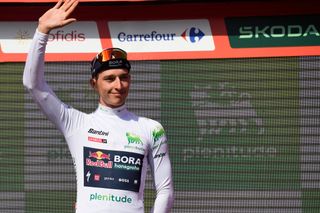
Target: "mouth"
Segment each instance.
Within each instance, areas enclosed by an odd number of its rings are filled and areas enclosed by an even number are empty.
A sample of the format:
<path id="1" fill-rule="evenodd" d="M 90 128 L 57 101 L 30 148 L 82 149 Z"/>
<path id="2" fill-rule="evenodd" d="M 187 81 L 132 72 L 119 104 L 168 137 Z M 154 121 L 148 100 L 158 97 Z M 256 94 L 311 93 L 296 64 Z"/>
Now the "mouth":
<path id="1" fill-rule="evenodd" d="M 122 93 L 111 93 L 111 97 L 112 96 L 116 98 L 121 98 L 125 95 Z"/>

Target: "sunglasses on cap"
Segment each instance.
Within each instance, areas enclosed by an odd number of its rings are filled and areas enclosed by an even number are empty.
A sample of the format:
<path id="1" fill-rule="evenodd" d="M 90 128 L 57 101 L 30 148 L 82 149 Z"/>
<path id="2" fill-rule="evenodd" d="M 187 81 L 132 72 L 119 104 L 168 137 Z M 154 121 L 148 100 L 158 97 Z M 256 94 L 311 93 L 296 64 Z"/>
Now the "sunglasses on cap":
<path id="1" fill-rule="evenodd" d="M 106 70 L 111 69 L 124 68 L 130 71 L 131 67 L 130 63 L 127 59 L 127 53 L 123 50 L 119 48 L 108 48 L 103 50 L 95 56 L 95 57 L 91 62 L 91 72 L 92 76 L 94 76 L 100 72 Z"/>

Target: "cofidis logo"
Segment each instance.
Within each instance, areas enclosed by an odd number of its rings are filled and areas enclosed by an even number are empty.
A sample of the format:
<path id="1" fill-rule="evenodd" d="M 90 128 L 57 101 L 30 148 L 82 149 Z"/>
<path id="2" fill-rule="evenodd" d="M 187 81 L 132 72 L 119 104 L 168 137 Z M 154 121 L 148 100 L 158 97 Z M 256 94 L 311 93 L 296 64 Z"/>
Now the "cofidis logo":
<path id="1" fill-rule="evenodd" d="M 208 20 L 204 19 L 196 19 L 194 20 L 147 21 L 136 21 L 114 22 L 109 22 L 108 25 L 110 32 L 113 45 L 127 50 L 129 52 L 164 52 L 187 51 L 211 51 L 215 49 L 211 28 Z"/>

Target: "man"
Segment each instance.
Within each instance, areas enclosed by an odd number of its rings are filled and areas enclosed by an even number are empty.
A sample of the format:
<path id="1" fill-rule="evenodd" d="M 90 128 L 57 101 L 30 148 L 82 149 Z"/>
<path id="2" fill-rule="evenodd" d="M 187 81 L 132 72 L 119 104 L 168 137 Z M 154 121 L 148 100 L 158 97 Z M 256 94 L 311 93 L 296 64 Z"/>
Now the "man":
<path id="1" fill-rule="evenodd" d="M 74 161 L 77 178 L 77 196 L 76 213 L 100 213 L 104 212 L 121 213 L 129 212 L 136 213 L 144 212 L 143 194 L 144 190 L 147 167 L 150 166 L 157 192 L 153 212 L 165 213 L 170 211 L 173 203 L 173 188 L 171 166 L 166 139 L 162 126 L 157 121 L 137 116 L 127 110 L 125 103 L 129 90 L 131 81 L 130 72 L 131 67 L 124 51 L 117 48 L 112 48 L 104 50 L 93 59 L 92 63 L 90 84 L 99 95 L 99 104 L 95 112 L 87 114 L 72 108 L 61 102 L 44 80 L 44 56 L 49 32 L 53 29 L 64 26 L 77 20 L 73 18 L 68 18 L 78 4 L 77 0 L 60 0 L 54 7 L 50 9 L 39 18 L 39 22 L 27 59 L 24 71 L 23 80 L 24 85 L 47 118 L 63 133 Z"/>

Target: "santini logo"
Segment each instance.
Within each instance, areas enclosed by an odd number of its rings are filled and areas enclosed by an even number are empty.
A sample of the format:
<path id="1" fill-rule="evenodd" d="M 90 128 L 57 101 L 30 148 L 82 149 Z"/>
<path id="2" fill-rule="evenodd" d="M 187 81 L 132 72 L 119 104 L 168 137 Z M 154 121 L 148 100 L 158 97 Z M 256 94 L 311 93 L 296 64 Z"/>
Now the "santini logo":
<path id="1" fill-rule="evenodd" d="M 88 133 L 94 134 L 97 135 L 108 136 L 109 134 L 109 132 L 107 132 L 100 130 L 96 130 L 92 128 L 91 127 L 88 131 Z"/>

